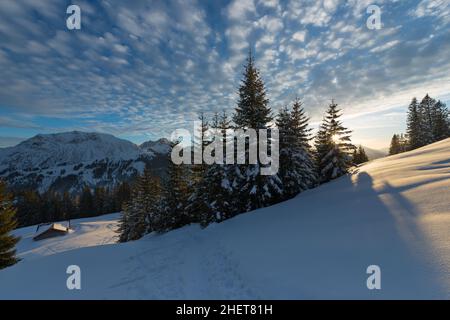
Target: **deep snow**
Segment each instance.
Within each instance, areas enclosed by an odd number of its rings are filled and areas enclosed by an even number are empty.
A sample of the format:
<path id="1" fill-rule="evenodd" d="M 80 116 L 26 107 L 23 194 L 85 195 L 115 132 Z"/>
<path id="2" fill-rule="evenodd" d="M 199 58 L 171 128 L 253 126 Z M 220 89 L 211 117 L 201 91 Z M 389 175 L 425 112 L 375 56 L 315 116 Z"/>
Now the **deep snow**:
<path id="1" fill-rule="evenodd" d="M 0 271 L 0 298 L 108 299 L 126 298 L 131 299 L 247 299 L 291 299 L 348 298 L 365 299 L 450 298 L 450 139 L 414 151 L 373 161 L 356 169 L 354 173 L 312 190 L 303 193 L 294 199 L 271 207 L 244 214 L 220 224 L 215 224 L 201 231 L 200 226 L 193 225 L 162 235 L 149 235 L 138 241 L 124 244 L 112 244 L 115 215 L 75 223 L 80 227 L 69 236 L 35 243 L 30 240 L 31 228 L 16 231 L 26 236 L 18 246 L 23 261 L 13 267 Z M 82 289 L 70 291 L 66 287 L 66 267 L 72 264 L 80 265 L 82 275 Z M 368 290 L 366 286 L 366 267 L 378 264 L 381 268 L 381 290 Z"/>

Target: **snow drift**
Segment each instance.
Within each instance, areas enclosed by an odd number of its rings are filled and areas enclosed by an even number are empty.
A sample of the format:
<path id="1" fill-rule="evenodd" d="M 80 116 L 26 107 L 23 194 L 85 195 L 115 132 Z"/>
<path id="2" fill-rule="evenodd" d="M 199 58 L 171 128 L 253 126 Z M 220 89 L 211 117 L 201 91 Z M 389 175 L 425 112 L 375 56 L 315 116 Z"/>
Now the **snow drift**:
<path id="1" fill-rule="evenodd" d="M 294 199 L 271 207 L 244 214 L 220 224 L 214 224 L 203 230 L 193 225 L 162 235 L 149 235 L 139 241 L 123 244 L 111 244 L 114 234 L 110 222 L 102 223 L 102 219 L 97 222 L 105 227 L 89 232 L 89 228 L 78 228 L 70 236 L 33 243 L 26 236 L 19 245 L 22 262 L 0 272 L 0 298 L 55 299 L 319 299 L 449 299 L 450 293 L 450 138 L 429 146 L 410 152 L 376 160 L 355 169 L 354 173 L 312 190 L 303 193 Z M 74 264 L 80 266 L 82 274 L 82 289 L 69 291 L 66 287 L 66 267 Z M 381 269 L 381 290 L 368 290 L 366 269 L 370 265 L 378 265 Z M 32 229 L 16 231 L 24 236 Z"/>

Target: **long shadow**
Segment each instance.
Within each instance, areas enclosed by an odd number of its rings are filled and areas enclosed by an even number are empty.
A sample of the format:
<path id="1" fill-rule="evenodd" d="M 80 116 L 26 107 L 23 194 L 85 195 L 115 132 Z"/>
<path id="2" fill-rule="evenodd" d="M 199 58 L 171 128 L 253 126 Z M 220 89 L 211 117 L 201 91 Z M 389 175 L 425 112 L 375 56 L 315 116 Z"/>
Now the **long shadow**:
<path id="1" fill-rule="evenodd" d="M 384 190 L 381 191 L 380 194 L 385 193 L 389 193 L 394 192 L 392 193 L 398 194 L 401 192 L 409 190 L 420 186 L 424 186 L 424 185 L 437 182 L 446 180 L 450 180 L 450 176 L 443 176 L 445 177 L 440 177 L 432 179 L 427 180 L 426 182 L 422 181 L 421 181 L 403 186 L 399 187 L 392 187 L 389 183 L 385 182 L 384 183 Z"/>
<path id="2" fill-rule="evenodd" d="M 446 166 L 450 167 L 450 157 L 449 159 L 438 161 L 433 162 L 432 165 L 448 165 Z"/>
<path id="3" fill-rule="evenodd" d="M 387 266 L 387 272 L 394 272 L 387 277 L 391 286 L 399 285 L 394 291 L 396 291 L 405 285 L 405 290 L 413 290 L 415 286 L 417 290 L 424 290 L 420 293 L 405 292 L 405 296 L 444 297 L 449 294 L 440 281 L 443 275 L 438 275 L 436 257 L 433 257 L 430 243 L 418 224 L 417 218 L 420 214 L 417 208 L 406 198 L 400 193 L 417 185 L 396 188 L 385 182 L 384 187 L 378 192 L 373 185 L 373 178 L 366 172 L 358 172 L 356 180 L 357 191 L 362 194 L 367 205 L 366 216 L 373 220 L 374 230 L 366 230 L 368 235 L 381 237 L 372 244 L 377 257 L 381 259 Z M 447 179 L 449 177 L 433 179 L 432 182 Z M 383 202 L 380 196 L 387 197 L 388 203 Z M 434 274 L 427 274 L 424 270 L 432 270 Z M 439 289 L 433 293 L 433 287 Z M 370 243 L 370 239 L 366 239 Z"/>
<path id="4" fill-rule="evenodd" d="M 390 196 L 394 202 L 397 208 L 399 208 L 402 212 L 406 212 L 412 216 L 418 217 L 420 213 L 417 209 L 411 202 L 401 195 L 401 192 L 405 191 L 412 188 L 422 185 L 421 183 L 414 184 L 406 187 L 402 187 L 396 188 L 392 187 L 392 185 L 387 182 L 384 182 L 382 191 L 378 194 L 380 195 L 384 194 Z M 441 179 L 436 179 L 436 181 L 443 180 Z"/>

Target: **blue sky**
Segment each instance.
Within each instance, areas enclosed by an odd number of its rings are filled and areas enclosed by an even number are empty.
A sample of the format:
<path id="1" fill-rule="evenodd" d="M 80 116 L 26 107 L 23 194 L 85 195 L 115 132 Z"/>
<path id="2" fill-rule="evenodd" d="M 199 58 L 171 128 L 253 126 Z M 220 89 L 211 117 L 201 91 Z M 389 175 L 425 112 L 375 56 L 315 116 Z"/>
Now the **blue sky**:
<path id="1" fill-rule="evenodd" d="M 169 135 L 174 129 L 190 127 L 201 110 L 211 115 L 214 111 L 233 110 L 237 99 L 236 93 L 248 49 L 252 48 L 263 77 L 274 112 L 297 96 L 301 97 L 314 125 L 320 120 L 327 105 L 333 97 L 345 112 L 345 124 L 354 131 L 353 141 L 375 148 L 386 147 L 393 133 L 404 131 L 405 109 L 413 95 L 421 98 L 427 93 L 448 103 L 450 96 L 450 2 L 446 0 L 384 1 L 282 0 L 209 0 L 121 1 L 1 0 L 0 8 L 0 146 L 12 145 L 35 134 L 79 130 L 106 132 L 139 143 L 143 141 Z M 81 7 L 81 30 L 67 30 L 66 25 L 66 8 L 71 3 Z M 366 27 L 367 7 L 376 3 L 381 9 L 381 30 L 370 30 Z"/>

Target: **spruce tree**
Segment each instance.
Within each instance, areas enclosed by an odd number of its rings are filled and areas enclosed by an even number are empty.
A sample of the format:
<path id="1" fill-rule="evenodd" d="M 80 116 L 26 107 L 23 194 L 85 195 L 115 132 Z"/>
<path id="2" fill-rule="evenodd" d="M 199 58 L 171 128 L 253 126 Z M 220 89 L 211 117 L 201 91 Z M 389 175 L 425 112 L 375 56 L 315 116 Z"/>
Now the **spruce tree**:
<path id="1" fill-rule="evenodd" d="M 257 139 L 259 142 L 259 129 L 269 129 L 269 123 L 273 120 L 272 113 L 266 93 L 263 80 L 254 64 L 253 56 L 250 51 L 239 91 L 239 97 L 233 120 L 237 129 L 256 129 Z M 259 173 L 262 166 L 259 157 L 259 144 L 257 143 L 256 148 L 258 156 L 257 164 L 249 164 L 249 151 L 250 147 L 247 143 L 245 159 L 247 163 L 235 167 L 236 171 L 233 173 L 235 182 L 236 191 L 240 201 L 239 208 L 243 211 L 247 211 L 266 206 L 274 203 L 281 198 L 282 191 L 281 182 L 277 174 L 263 176 Z"/>
<path id="2" fill-rule="evenodd" d="M 168 162 L 166 178 L 163 182 L 162 198 L 161 207 L 163 217 L 161 225 L 158 226 L 158 232 L 163 232 L 172 230 L 188 224 L 192 222 L 190 218 L 189 213 L 186 209 L 188 203 L 188 199 L 190 194 L 189 189 L 188 176 L 189 178 L 187 167 L 182 164 L 178 165 L 169 160 Z M 184 150 L 185 153 L 190 151 Z"/>
<path id="3" fill-rule="evenodd" d="M 433 134 L 433 141 L 439 141 L 444 139 L 450 136 L 449 119 L 449 113 L 445 104 L 440 101 L 438 101 L 433 105 L 432 110 Z"/>
<path id="4" fill-rule="evenodd" d="M 33 190 L 26 190 L 19 193 L 17 197 L 17 212 L 16 216 L 18 221 L 18 226 L 21 227 L 28 226 L 40 223 L 44 221 L 44 213 L 43 202 L 40 195 L 37 191 Z"/>
<path id="5" fill-rule="evenodd" d="M 391 142 L 389 150 L 389 155 L 394 155 L 400 153 L 401 153 L 401 149 L 402 149 L 400 144 L 399 135 L 395 134 L 394 134 L 391 140 Z"/>
<path id="6" fill-rule="evenodd" d="M 242 204 L 239 193 L 240 187 L 240 182 L 242 181 L 243 177 L 237 164 L 233 162 L 229 163 L 227 159 L 227 155 L 228 153 L 232 154 L 230 157 L 236 159 L 236 151 L 235 139 L 229 136 L 233 137 L 233 134 L 229 134 L 234 130 L 233 122 L 224 110 L 219 121 L 219 127 L 223 141 L 224 166 L 221 166 L 217 175 L 223 176 L 221 187 L 223 190 L 223 195 L 222 200 L 216 203 L 216 208 L 223 208 L 218 210 L 216 216 L 220 216 L 222 221 L 223 220 L 230 218 L 241 212 Z M 230 151 L 234 151 L 233 155 Z"/>
<path id="7" fill-rule="evenodd" d="M 139 182 L 138 200 L 141 204 L 142 211 L 144 212 L 145 222 L 145 233 L 149 233 L 155 231 L 159 231 L 163 222 L 162 220 L 164 219 L 163 214 L 161 210 L 161 199 L 162 193 L 160 180 L 157 176 L 153 174 L 149 168 L 146 168 Z"/>
<path id="8" fill-rule="evenodd" d="M 309 144 L 311 129 L 308 128 L 309 118 L 306 117 L 300 100 L 296 99 L 293 104 L 291 112 L 288 108 L 281 109 L 278 115 L 276 123 L 280 134 L 280 168 L 279 175 L 282 182 L 284 198 L 290 198 L 303 191 L 310 188 L 315 185 L 316 181 L 315 169 Z"/>
<path id="9" fill-rule="evenodd" d="M 138 176 L 132 191 L 132 195 L 130 201 L 124 205 L 118 231 L 120 234 L 120 242 L 137 240 L 147 233 L 160 230 L 163 218 L 160 207 L 160 201 L 161 191 L 159 179 L 154 176 L 149 168 L 146 167 L 142 175 Z"/>
<path id="10" fill-rule="evenodd" d="M 414 96 L 408 108 L 407 123 L 407 133 L 409 137 L 409 148 L 412 150 L 420 147 L 425 145 L 425 138 L 423 134 L 422 121 L 421 114 L 420 114 L 417 100 Z"/>
<path id="11" fill-rule="evenodd" d="M 203 112 L 199 115 L 200 127 L 195 133 L 194 146 L 194 157 L 196 153 L 202 156 L 201 163 L 195 163 L 190 167 L 190 171 L 188 185 L 188 190 L 192 190 L 187 196 L 186 211 L 187 219 L 192 223 L 199 223 L 202 219 L 208 209 L 202 198 L 205 191 L 204 182 L 208 166 L 203 160 L 203 155 L 205 148 L 211 141 L 207 134 L 209 128 L 209 124 Z M 218 115 L 216 114 L 213 121 L 217 123 L 218 121 Z"/>
<path id="12" fill-rule="evenodd" d="M 128 234 L 121 234 L 121 239 L 126 239 L 126 241 L 132 241 L 140 239 L 146 232 L 147 228 L 147 224 L 146 220 L 147 212 L 146 207 L 150 206 L 146 202 L 147 195 L 145 193 L 145 186 L 147 173 L 145 171 L 144 174 L 136 179 L 136 182 L 132 192 L 132 197 L 129 202 L 124 208 L 124 210 L 122 214 L 126 216 L 125 220 L 128 224 L 126 228 L 128 230 Z"/>
<path id="13" fill-rule="evenodd" d="M 129 241 L 129 236 L 131 232 L 131 226 L 128 219 L 129 215 L 128 212 L 132 211 L 131 206 L 131 202 L 127 202 L 123 204 L 122 209 L 118 223 L 118 228 L 116 231 L 119 235 L 118 242 L 125 242 Z"/>
<path id="14" fill-rule="evenodd" d="M 409 145 L 409 139 L 407 134 L 403 134 L 403 133 L 399 135 L 399 141 L 400 149 L 400 153 L 405 152 L 409 150 L 410 150 Z"/>
<path id="15" fill-rule="evenodd" d="M 15 217 L 16 210 L 13 208 L 12 201 L 12 197 L 7 193 L 6 186 L 4 182 L 0 181 L 0 269 L 8 267 L 18 262 L 18 258 L 16 257 L 16 253 L 15 246 L 20 239 L 10 234 L 12 230 L 16 229 L 17 223 Z"/>
<path id="16" fill-rule="evenodd" d="M 420 116 L 421 122 L 421 130 L 423 142 L 423 146 L 434 142 L 435 140 L 433 134 L 434 130 L 433 115 L 433 108 L 436 102 L 436 101 L 427 94 L 420 103 L 418 108 Z"/>
<path id="17" fill-rule="evenodd" d="M 224 156 L 223 163 L 215 163 L 208 166 L 203 180 L 198 189 L 198 197 L 201 202 L 201 207 L 200 222 L 203 227 L 212 222 L 219 222 L 227 219 L 231 217 L 235 214 L 235 207 L 233 203 L 233 191 L 230 172 L 235 167 L 225 164 L 226 142 L 226 135 L 231 126 L 230 122 L 227 115 L 224 111 L 220 118 L 217 113 L 213 119 L 212 126 L 214 133 L 213 142 L 218 139 L 219 145 L 223 145 L 222 153 Z"/>
<path id="18" fill-rule="evenodd" d="M 250 51 L 243 75 L 243 79 L 239 91 L 239 98 L 233 119 L 234 122 L 237 128 L 243 128 L 264 129 L 268 128 L 268 123 L 273 120 L 271 109 L 268 105 L 269 101 L 266 95 L 264 83 L 257 69 L 254 64 L 254 59 Z"/>
<path id="19" fill-rule="evenodd" d="M 440 140 L 444 139 L 449 136 L 449 116 L 447 108 L 445 104 L 432 98 L 427 94 L 418 105 L 415 97 L 409 106 L 408 113 L 407 129 L 409 148 L 410 150 L 415 149 Z"/>
<path id="20" fill-rule="evenodd" d="M 330 181 L 347 173 L 349 168 L 352 166 L 352 154 L 355 148 L 351 143 L 350 135 L 351 131 L 344 127 L 339 119 L 342 115 L 338 105 L 333 101 L 329 106 L 325 116 L 317 134 L 315 143 L 316 149 L 316 157 L 317 173 L 319 177 L 319 181 L 322 183 Z"/>
<path id="21" fill-rule="evenodd" d="M 201 190 L 204 191 L 201 197 L 206 210 L 202 212 L 200 223 L 204 226 L 212 222 L 219 222 L 232 217 L 236 213 L 233 204 L 233 190 L 232 185 L 228 176 L 229 171 L 227 170 L 227 166 L 223 164 L 213 164 L 208 168 Z"/>
<path id="22" fill-rule="evenodd" d="M 114 188 L 113 195 L 113 200 L 112 198 L 114 208 L 113 209 L 114 212 L 121 211 L 122 209 L 123 204 L 129 201 L 131 197 L 131 190 L 130 186 L 128 182 L 122 182 Z"/>

